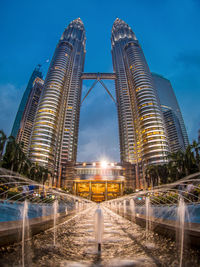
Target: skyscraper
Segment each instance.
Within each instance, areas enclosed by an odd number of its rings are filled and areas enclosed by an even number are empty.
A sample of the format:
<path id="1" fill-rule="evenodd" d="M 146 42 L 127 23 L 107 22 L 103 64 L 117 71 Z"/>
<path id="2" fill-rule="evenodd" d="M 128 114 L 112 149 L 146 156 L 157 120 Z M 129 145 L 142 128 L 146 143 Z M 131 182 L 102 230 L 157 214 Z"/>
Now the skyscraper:
<path id="1" fill-rule="evenodd" d="M 30 157 L 33 162 L 37 162 L 41 165 L 47 166 L 58 179 L 58 185 L 60 185 L 60 181 L 66 182 L 66 168 L 69 164 L 73 164 L 76 160 L 78 135 L 79 118 L 82 83 L 81 76 L 84 67 L 85 51 L 85 43 L 86 39 L 84 26 L 80 18 L 78 18 L 70 23 L 68 27 L 65 30 L 56 47 L 44 84 L 44 89 L 40 100 L 39 107 L 37 112 L 32 134 L 30 150 Z"/>
<path id="2" fill-rule="evenodd" d="M 174 112 L 170 107 L 164 106 L 162 104 L 162 110 L 164 118 L 166 128 L 167 132 L 168 140 L 169 144 L 170 152 L 175 153 L 179 151 L 180 150 L 184 151 L 185 149 L 184 141 L 182 133 L 181 125 L 180 125 L 178 117 L 176 116 Z"/>
<path id="3" fill-rule="evenodd" d="M 138 188 L 144 186 L 140 180 L 138 166 L 142 166 L 143 171 L 148 164 L 161 164 L 167 162 L 167 155 L 169 150 L 166 135 L 163 118 L 152 76 L 141 47 L 135 35 L 129 26 L 124 21 L 117 18 L 113 24 L 111 40 L 112 46 L 113 67 L 116 74 L 116 93 L 118 108 L 119 127 L 121 159 L 122 162 L 129 162 L 136 165 L 136 187 Z"/>
<path id="4" fill-rule="evenodd" d="M 122 20 L 116 19 L 113 25 L 111 38 L 112 46 L 112 54 L 114 73 L 83 73 L 85 56 L 85 30 L 82 21 L 78 18 L 70 23 L 64 32 L 56 48 L 44 83 L 44 87 L 38 107 L 32 132 L 29 154 L 32 161 L 47 167 L 56 179 L 58 186 L 65 186 L 69 187 L 73 181 L 73 167 L 76 161 L 80 107 L 82 84 L 82 79 L 96 79 L 90 90 L 91 90 L 98 81 L 102 83 L 101 79 L 115 79 L 117 104 L 119 124 L 121 161 L 126 170 L 127 176 L 125 183 L 126 187 L 134 187 L 133 177 L 133 173 L 136 172 L 136 188 L 140 188 L 145 187 L 144 178 L 144 172 L 147 165 L 154 164 L 161 164 L 167 162 L 167 156 L 169 149 L 164 124 L 164 120 L 151 73 L 145 58 L 141 47 L 135 35 L 129 26 Z"/>
<path id="5" fill-rule="evenodd" d="M 20 123 L 20 127 L 16 138 L 17 142 L 19 142 L 23 143 L 23 148 L 22 148 L 26 155 L 28 152 L 29 144 L 31 136 L 32 129 L 39 101 L 41 93 L 43 89 L 44 81 L 41 79 L 37 77 L 34 81 L 33 84 L 33 86 L 29 95 L 25 109 L 23 113 L 22 119 Z"/>
<path id="6" fill-rule="evenodd" d="M 43 77 L 42 72 L 40 70 L 40 65 L 38 65 L 34 70 L 29 80 L 28 84 L 24 93 L 18 109 L 18 110 L 13 126 L 11 133 L 12 136 L 16 138 L 20 127 L 20 123 L 22 119 L 23 114 L 28 100 L 31 90 L 32 89 L 34 80 L 38 77 L 42 79 Z"/>
<path id="7" fill-rule="evenodd" d="M 176 98 L 174 91 L 171 84 L 169 80 L 158 74 L 154 73 L 152 73 L 152 74 L 158 95 L 163 113 L 165 118 L 168 118 L 167 121 L 168 121 L 166 125 L 167 131 L 171 131 L 171 123 L 169 126 L 169 115 L 170 113 L 171 121 L 176 124 L 175 125 L 176 130 L 174 132 L 174 137 L 172 133 L 172 131 L 171 133 L 169 139 L 168 137 L 169 141 L 170 148 L 172 152 L 175 152 L 180 149 L 184 151 L 189 144 L 189 142 L 188 137 L 184 122 L 179 105 Z M 164 113 L 167 112 L 167 114 Z"/>

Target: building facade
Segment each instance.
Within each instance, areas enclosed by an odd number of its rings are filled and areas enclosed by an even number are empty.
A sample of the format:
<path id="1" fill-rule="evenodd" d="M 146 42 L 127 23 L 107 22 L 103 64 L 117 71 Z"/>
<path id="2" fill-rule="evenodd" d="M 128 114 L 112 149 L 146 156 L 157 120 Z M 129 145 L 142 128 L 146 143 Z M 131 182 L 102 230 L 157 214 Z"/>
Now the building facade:
<path id="1" fill-rule="evenodd" d="M 124 169 L 121 165 L 117 163 L 97 162 L 84 162 L 82 163 L 77 163 L 75 167 L 75 173 L 73 185 L 73 193 L 78 196 L 84 197 L 94 201 L 99 202 L 106 200 L 112 199 L 123 195 L 125 178 L 124 175 Z"/>
<path id="2" fill-rule="evenodd" d="M 162 112 L 153 79 L 141 47 L 135 35 L 127 23 L 117 18 L 113 25 L 111 38 L 112 48 L 112 55 L 114 74 L 109 74 L 89 73 L 84 76 L 85 46 L 86 39 L 84 25 L 79 17 L 68 25 L 59 41 L 50 64 L 36 113 L 34 124 L 32 129 L 31 140 L 29 148 L 29 154 L 31 161 L 47 167 L 51 172 L 56 186 L 68 187 L 72 188 L 74 180 L 77 174 L 75 165 L 76 161 L 78 137 L 79 120 L 81 100 L 82 80 L 86 78 L 97 77 L 98 82 L 101 77 L 115 80 L 119 127 L 121 164 L 125 167 L 125 187 L 130 187 L 137 189 L 145 187 L 144 175 L 145 169 L 148 165 L 166 163 L 169 150 L 166 131 Z"/>
<path id="3" fill-rule="evenodd" d="M 32 161 L 37 162 L 41 165 L 48 167 L 57 182 L 56 185 L 60 186 L 62 180 L 66 180 L 66 166 L 71 164 L 72 166 L 76 161 L 77 147 L 80 105 L 82 85 L 81 74 L 83 71 L 85 56 L 85 32 L 83 24 L 80 18 L 78 18 L 70 23 L 68 27 L 65 30 L 56 48 L 48 70 L 47 76 L 44 83 L 44 89 L 40 99 L 39 107 L 36 114 L 35 122 L 33 128 L 29 154 Z"/>
<path id="4" fill-rule="evenodd" d="M 43 75 L 41 71 L 40 70 L 40 65 L 38 65 L 34 70 L 29 80 L 28 84 L 24 93 L 18 109 L 13 126 L 11 133 L 11 137 L 12 136 L 16 138 L 19 130 L 21 121 L 23 116 L 24 111 L 27 104 L 30 93 L 32 89 L 33 85 L 34 82 L 37 77 L 42 79 L 43 77 Z"/>
<path id="5" fill-rule="evenodd" d="M 20 123 L 20 127 L 17 135 L 16 140 L 18 143 L 22 143 L 22 148 L 25 154 L 28 154 L 28 152 L 30 141 L 33 125 L 39 101 L 43 88 L 44 82 L 43 80 L 37 77 L 33 82 L 33 86 L 29 95 L 22 118 Z"/>
<path id="6" fill-rule="evenodd" d="M 171 84 L 169 80 L 158 74 L 154 73 L 152 73 L 157 92 L 163 113 L 165 120 L 166 127 L 168 134 L 168 139 L 171 152 L 176 152 L 179 150 L 185 150 L 189 144 L 188 136 L 187 133 L 182 115 L 180 108 L 173 89 Z M 174 136 L 171 130 L 172 126 L 174 129 Z M 173 127 L 171 123 L 169 125 L 170 121 L 174 123 Z"/>
<path id="7" fill-rule="evenodd" d="M 119 19 L 116 19 L 113 25 L 111 38 L 112 46 L 113 67 L 116 74 L 116 94 L 118 107 L 119 129 L 120 143 L 121 159 L 122 163 L 127 162 L 135 165 L 136 175 L 136 188 L 141 188 L 145 186 L 143 181 L 145 166 L 152 164 L 161 164 L 167 162 L 167 155 L 169 151 L 165 127 L 163 118 L 152 76 L 141 47 L 135 35 L 129 26 L 123 21 Z"/>
<path id="8" fill-rule="evenodd" d="M 179 151 L 180 150 L 184 151 L 185 149 L 184 138 L 183 138 L 181 126 L 178 118 L 172 109 L 166 106 L 163 106 L 162 104 L 162 110 L 164 118 L 166 128 L 167 132 L 168 140 L 169 144 L 170 152 L 175 153 Z"/>

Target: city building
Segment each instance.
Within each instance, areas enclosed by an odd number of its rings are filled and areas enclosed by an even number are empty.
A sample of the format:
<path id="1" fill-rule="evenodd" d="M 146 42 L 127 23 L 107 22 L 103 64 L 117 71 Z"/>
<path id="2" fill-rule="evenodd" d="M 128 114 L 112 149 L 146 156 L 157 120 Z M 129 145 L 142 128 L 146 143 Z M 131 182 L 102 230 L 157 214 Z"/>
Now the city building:
<path id="1" fill-rule="evenodd" d="M 22 143 L 22 148 L 25 154 L 28 154 L 28 152 L 30 141 L 32 129 L 38 105 L 42 90 L 43 90 L 44 81 L 41 79 L 37 77 L 33 82 L 33 86 L 29 95 L 22 118 L 20 123 L 20 127 L 18 131 L 17 137 L 16 139 L 18 143 Z"/>
<path id="2" fill-rule="evenodd" d="M 76 160 L 78 137 L 79 120 L 81 100 L 82 82 L 85 79 L 96 79 L 87 95 L 98 81 L 102 84 L 117 105 L 119 125 L 121 163 L 125 170 L 124 173 L 125 178 L 124 183 L 125 188 L 140 189 L 146 187 L 145 183 L 144 174 L 146 167 L 151 164 L 159 164 L 166 163 L 169 150 L 165 129 L 163 116 L 151 73 L 140 45 L 135 35 L 127 23 L 117 18 L 113 25 L 111 38 L 112 48 L 112 54 L 114 73 L 84 73 L 85 49 L 85 44 L 86 40 L 83 22 L 78 18 L 70 23 L 64 32 L 56 48 L 44 83 L 44 87 L 36 114 L 32 132 L 29 152 L 30 160 L 46 167 L 51 171 L 54 185 L 69 188 L 74 187 L 74 180 L 76 176 Z M 104 79 L 110 79 L 115 80 L 116 92 L 116 102 L 102 81 Z"/>
<path id="3" fill-rule="evenodd" d="M 27 104 L 28 99 L 33 86 L 33 84 L 35 80 L 37 77 L 42 79 L 43 77 L 43 75 L 41 71 L 40 70 L 40 65 L 38 65 L 34 70 L 29 80 L 28 84 L 24 93 L 18 109 L 16 116 L 11 133 L 11 137 L 12 136 L 16 138 L 19 130 L 21 121 L 23 116 L 24 111 Z"/>
<path id="4" fill-rule="evenodd" d="M 179 150 L 185 150 L 189 144 L 188 136 L 187 133 L 182 115 L 181 111 L 171 84 L 169 80 L 158 74 L 154 73 L 152 73 L 157 92 L 163 113 L 166 123 L 166 128 L 168 133 L 171 132 L 168 135 L 169 147 L 170 145 L 171 152 L 176 152 Z M 171 123 L 173 120 L 174 126 L 170 125 L 169 124 L 169 115 L 171 118 Z M 175 129 L 173 135 L 173 131 L 169 129 L 173 127 Z M 167 112 L 166 114 L 164 113 Z M 180 129 L 181 126 L 181 131 Z"/>
<path id="5" fill-rule="evenodd" d="M 178 118 L 172 109 L 166 106 L 162 105 L 162 109 L 165 123 L 165 126 L 167 131 L 168 139 L 170 150 L 173 153 L 175 153 L 179 151 L 180 150 L 184 151 L 185 149 L 184 140 L 183 138 L 181 126 Z"/>
<path id="6" fill-rule="evenodd" d="M 73 193 L 78 196 L 84 197 L 94 201 L 99 202 L 106 200 L 112 199 L 123 195 L 125 178 L 124 175 L 124 168 L 118 163 L 108 163 L 105 161 L 100 162 L 89 162 L 77 163 L 75 167 L 75 175 L 73 183 Z"/>
<path id="7" fill-rule="evenodd" d="M 57 186 L 61 186 L 61 180 L 64 181 L 67 179 L 66 167 L 75 165 L 76 160 L 78 136 L 79 119 L 82 84 L 81 75 L 83 71 L 85 56 L 85 43 L 86 39 L 84 26 L 80 18 L 78 18 L 70 23 L 68 27 L 65 30 L 59 41 L 50 64 L 44 84 L 44 88 L 36 115 L 35 122 L 33 128 L 29 155 L 32 162 L 36 162 L 47 167 L 51 171 L 54 181 Z M 71 178 L 68 183 L 72 185 Z"/>
<path id="8" fill-rule="evenodd" d="M 144 171 L 147 165 L 154 164 L 159 164 L 166 163 L 169 150 L 165 128 L 162 113 L 157 95 L 152 76 L 141 47 L 135 35 L 129 26 L 124 21 L 117 18 L 113 24 L 111 40 L 112 44 L 112 49 L 113 67 L 116 74 L 115 85 L 116 83 L 116 94 L 118 111 L 120 143 L 121 163 L 129 162 L 135 166 L 136 176 L 136 188 L 145 188 L 144 178 Z"/>

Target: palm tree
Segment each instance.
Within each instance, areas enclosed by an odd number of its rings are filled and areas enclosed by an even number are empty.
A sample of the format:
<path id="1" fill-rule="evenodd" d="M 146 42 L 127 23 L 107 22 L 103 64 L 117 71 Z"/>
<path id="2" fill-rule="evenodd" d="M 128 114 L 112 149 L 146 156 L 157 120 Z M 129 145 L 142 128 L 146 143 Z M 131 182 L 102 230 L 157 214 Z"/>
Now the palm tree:
<path id="1" fill-rule="evenodd" d="M 200 156 L 199 152 L 200 148 L 200 144 L 198 143 L 194 140 L 193 141 L 193 142 L 191 146 L 191 148 L 193 148 L 195 152 L 196 163 L 199 171 L 200 171 Z"/>
<path id="2" fill-rule="evenodd" d="M 155 165 L 148 165 L 145 172 L 146 174 L 146 180 L 148 187 L 150 186 L 154 187 L 154 186 L 158 185 L 158 179 L 157 166 Z"/>
<path id="3" fill-rule="evenodd" d="M 31 163 L 30 167 L 29 165 L 28 175 L 30 178 L 31 179 L 37 181 L 38 181 L 39 165 L 36 163 Z"/>
<path id="4" fill-rule="evenodd" d="M 9 169 L 13 170 L 14 169 L 14 165 L 16 158 L 16 143 L 14 137 L 10 136 L 8 139 L 8 142 L 7 142 L 5 154 L 4 154 L 2 166 Z"/>
<path id="5" fill-rule="evenodd" d="M 162 164 L 164 165 L 157 165 L 157 171 L 158 175 L 159 183 L 164 184 L 168 183 L 168 179 L 169 175 L 168 165 L 166 164 Z"/>
<path id="6" fill-rule="evenodd" d="M 14 137 L 10 136 L 8 139 L 8 140 L 5 153 L 3 159 L 2 166 L 9 169 L 16 171 L 20 173 L 24 173 L 23 172 L 24 165 L 27 159 L 26 156 L 22 150 L 22 145 L 21 143 L 17 143 Z"/>
<path id="7" fill-rule="evenodd" d="M 188 175 L 194 173 L 198 171 L 200 166 L 199 165 L 200 160 L 198 144 L 194 141 L 193 144 L 188 146 L 185 151 L 178 151 L 175 153 L 171 153 L 169 156 L 170 162 L 169 160 L 168 166 L 170 181 L 175 181 Z M 195 151 L 195 155 L 192 150 L 193 148 Z"/>
<path id="8" fill-rule="evenodd" d="M 171 165 L 176 166 L 178 172 L 177 173 L 177 178 L 176 176 L 177 180 L 179 177 L 180 179 L 179 174 L 184 174 L 185 170 L 184 161 L 184 156 L 185 158 L 184 152 L 180 151 L 176 151 L 178 152 L 171 153 L 169 156 L 171 162 L 172 160 L 173 164 Z"/>
<path id="9" fill-rule="evenodd" d="M 4 134 L 3 130 L 0 130 L 0 159 L 1 161 L 4 150 L 7 139 L 7 137 L 5 133 Z"/>
<path id="10" fill-rule="evenodd" d="M 10 136 L 8 140 L 5 153 L 3 158 L 2 165 L 4 167 L 8 169 L 11 169 L 11 171 L 17 171 L 18 173 L 26 175 L 26 176 L 35 181 L 40 182 L 44 185 L 48 178 L 51 173 L 49 172 L 48 168 L 39 165 L 31 162 L 27 157 L 23 151 L 23 143 L 17 143 L 14 137 Z M 2 152 L 4 147 L 3 144 L 3 140 L 5 135 L 3 135 L 3 130 L 2 133 L 2 143 L 0 138 L 0 144 L 2 144 L 1 149 Z M 1 135 L 1 130 L 0 133 Z"/>
<path id="11" fill-rule="evenodd" d="M 30 173 L 31 169 L 33 166 L 32 162 L 30 161 L 28 157 L 27 156 L 23 165 L 23 167 L 21 173 L 27 177 L 30 177 Z"/>
<path id="12" fill-rule="evenodd" d="M 188 146 L 184 152 L 180 150 L 176 152 L 172 153 L 168 156 L 169 160 L 168 164 L 160 165 L 151 165 L 147 166 L 145 173 L 145 178 L 148 186 L 153 186 L 157 185 L 161 183 L 163 184 L 176 181 L 190 174 L 200 171 L 200 144 L 199 144 L 195 141 L 193 141 L 192 145 Z"/>
<path id="13" fill-rule="evenodd" d="M 179 173 L 175 162 L 173 161 L 169 161 L 169 164 L 168 162 L 167 167 L 169 175 L 167 181 L 168 183 L 176 181 L 179 179 Z"/>
<path id="14" fill-rule="evenodd" d="M 18 150 L 18 155 L 17 162 L 18 160 L 17 168 L 17 172 L 19 173 L 23 173 L 24 169 L 24 167 L 26 163 L 27 158 L 23 151 L 21 149 L 19 145 Z"/>
<path id="15" fill-rule="evenodd" d="M 31 179 L 36 181 L 38 182 L 42 182 L 43 186 L 49 177 L 49 173 L 50 175 L 51 173 L 46 167 L 38 165 L 37 163 L 33 163 L 30 168 L 30 177 Z"/>
<path id="16" fill-rule="evenodd" d="M 197 167 L 195 156 L 193 151 L 192 150 L 192 145 L 189 145 L 186 150 L 185 153 L 184 165 L 185 169 L 185 174 L 188 175 L 194 173 L 198 171 L 198 165 Z"/>
<path id="17" fill-rule="evenodd" d="M 46 168 L 43 168 L 42 179 L 42 184 L 44 185 L 47 180 L 48 180 L 49 176 L 50 174 L 51 176 L 51 172 Z"/>

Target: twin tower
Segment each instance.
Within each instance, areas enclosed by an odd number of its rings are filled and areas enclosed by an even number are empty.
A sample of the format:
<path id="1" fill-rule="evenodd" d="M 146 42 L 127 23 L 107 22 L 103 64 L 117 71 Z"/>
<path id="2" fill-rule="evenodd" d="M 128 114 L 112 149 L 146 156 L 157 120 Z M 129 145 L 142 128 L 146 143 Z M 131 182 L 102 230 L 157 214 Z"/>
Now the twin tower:
<path id="1" fill-rule="evenodd" d="M 169 149 L 162 114 L 153 79 L 144 55 L 139 43 L 134 33 L 129 26 L 124 21 L 117 18 L 113 24 L 111 40 L 112 46 L 112 54 L 114 73 L 110 74 L 98 74 L 92 73 L 88 74 L 84 73 L 85 52 L 85 45 L 86 41 L 84 25 L 79 17 L 68 25 L 59 41 L 49 67 L 35 120 L 32 132 L 29 154 L 31 160 L 49 168 L 56 179 L 59 185 L 67 185 L 69 167 L 74 165 L 76 161 L 78 137 L 79 119 L 81 102 L 82 84 L 83 79 L 115 79 L 116 96 L 119 126 L 120 146 L 120 153 L 122 165 L 127 163 L 135 168 L 136 174 L 136 188 L 141 187 L 140 182 L 142 174 L 147 166 L 151 164 L 161 164 L 167 162 L 167 156 Z"/>

